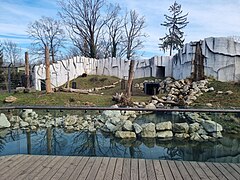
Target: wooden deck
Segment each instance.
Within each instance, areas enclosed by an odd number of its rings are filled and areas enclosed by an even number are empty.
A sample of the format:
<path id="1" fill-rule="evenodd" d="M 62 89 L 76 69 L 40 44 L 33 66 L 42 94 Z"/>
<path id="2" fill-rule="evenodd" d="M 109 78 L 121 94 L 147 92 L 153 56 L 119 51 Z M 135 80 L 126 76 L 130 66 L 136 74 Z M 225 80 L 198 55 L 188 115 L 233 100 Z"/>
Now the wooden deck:
<path id="1" fill-rule="evenodd" d="M 22 180 L 42 179 L 46 180 L 51 179 L 60 179 L 64 180 L 68 179 L 93 180 L 121 180 L 140 180 L 144 179 L 155 180 L 181 179 L 185 180 L 192 179 L 209 179 L 222 180 L 226 179 L 233 180 L 235 179 L 240 180 L 240 164 L 216 163 L 209 163 L 181 161 L 150 160 L 138 159 L 111 158 L 95 157 L 78 157 L 56 156 L 23 155 L 15 155 L 11 156 L 4 156 L 0 157 L 0 180 L 8 179 L 7 180 L 13 179 Z"/>

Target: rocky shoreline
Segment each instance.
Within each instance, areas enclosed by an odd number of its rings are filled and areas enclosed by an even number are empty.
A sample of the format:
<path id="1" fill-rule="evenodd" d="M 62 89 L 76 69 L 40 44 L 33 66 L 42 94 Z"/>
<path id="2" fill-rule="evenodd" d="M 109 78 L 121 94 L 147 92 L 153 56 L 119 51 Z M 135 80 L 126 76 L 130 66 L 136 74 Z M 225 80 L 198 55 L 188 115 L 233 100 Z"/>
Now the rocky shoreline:
<path id="1" fill-rule="evenodd" d="M 138 124 L 135 119 L 140 115 L 144 114 L 144 112 L 126 111 L 115 110 L 113 111 L 107 110 L 95 115 L 67 115 L 60 117 L 55 117 L 50 114 L 44 115 L 40 115 L 31 109 L 24 109 L 18 116 L 10 115 L 12 116 L 7 116 L 1 112 L 0 119 L 0 129 L 7 128 L 29 130 L 36 130 L 39 128 L 48 128 L 55 127 L 62 128 L 67 131 L 80 131 L 84 130 L 93 133 L 99 130 L 104 132 L 113 134 L 117 138 L 124 139 L 139 138 L 137 137 L 146 138 L 155 138 L 164 140 L 168 140 L 173 138 L 182 139 L 189 139 L 193 141 L 213 141 L 222 137 L 223 126 L 211 120 L 211 119 L 206 113 L 177 113 L 185 122 L 175 123 L 169 121 L 158 123 L 151 123 Z M 117 108 L 116 104 L 114 107 Z"/>

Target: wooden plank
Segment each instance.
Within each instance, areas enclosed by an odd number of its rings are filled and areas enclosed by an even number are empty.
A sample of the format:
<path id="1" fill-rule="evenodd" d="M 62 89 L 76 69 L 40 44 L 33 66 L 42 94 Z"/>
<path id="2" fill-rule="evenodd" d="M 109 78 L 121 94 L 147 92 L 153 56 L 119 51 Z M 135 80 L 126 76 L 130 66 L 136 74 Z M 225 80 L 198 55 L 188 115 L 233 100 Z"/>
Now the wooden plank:
<path id="1" fill-rule="evenodd" d="M 153 160 L 153 163 L 155 170 L 157 180 L 165 180 L 165 175 L 164 177 L 163 169 L 162 168 L 159 160 Z"/>
<path id="2" fill-rule="evenodd" d="M 30 156 L 30 159 L 23 164 L 19 167 L 15 167 L 14 169 L 16 170 L 12 172 L 8 175 L 7 174 L 7 178 L 8 180 L 15 179 L 17 178 L 18 180 L 19 174 L 20 174 L 24 173 L 26 170 L 37 162 L 40 161 L 41 157 L 42 156 Z"/>
<path id="3" fill-rule="evenodd" d="M 58 164 L 53 165 L 55 166 L 51 168 L 51 170 L 46 173 L 45 174 L 42 178 L 42 179 L 47 180 L 51 179 L 56 173 L 59 169 L 66 161 L 68 158 L 66 157 L 60 157 L 62 158 L 58 160 L 57 163 Z"/>
<path id="4" fill-rule="evenodd" d="M 51 164 L 51 160 L 52 161 L 57 157 L 55 156 L 47 156 L 47 159 L 35 169 L 27 176 L 27 179 L 31 180 L 39 174 L 50 162 Z"/>
<path id="5" fill-rule="evenodd" d="M 222 172 L 224 176 L 228 179 L 232 179 L 230 180 L 235 179 L 230 172 L 226 169 L 219 163 L 213 163 L 219 170 L 220 171 Z"/>
<path id="6" fill-rule="evenodd" d="M 18 180 L 23 180 L 27 179 L 27 176 L 31 173 L 33 173 L 31 172 L 35 170 L 34 169 L 38 168 L 40 164 L 41 164 L 49 157 L 47 156 L 41 156 L 41 158 L 37 161 L 30 167 L 26 170 L 22 172 L 18 175 Z"/>
<path id="7" fill-rule="evenodd" d="M 226 163 L 221 163 L 221 164 L 225 169 L 229 171 L 231 175 L 237 179 L 240 179 L 240 175 L 233 167 Z"/>
<path id="8" fill-rule="evenodd" d="M 97 175 L 96 176 L 96 180 L 103 180 L 105 175 L 106 170 L 108 166 L 109 160 L 109 158 L 105 158 L 107 157 L 103 158 L 102 162 L 98 171 Z"/>
<path id="9" fill-rule="evenodd" d="M 57 180 L 61 178 L 61 177 L 65 172 L 71 164 L 73 162 L 74 158 L 75 157 L 64 157 L 67 158 L 66 160 L 62 165 L 56 172 L 52 177 L 51 180 Z"/>
<path id="10" fill-rule="evenodd" d="M 98 168 L 99 169 L 103 158 L 101 157 L 96 157 L 96 159 L 87 177 L 88 180 L 90 180 L 95 179 L 98 172 Z"/>
<path id="11" fill-rule="evenodd" d="M 190 162 L 186 161 L 182 162 L 184 166 L 188 172 L 191 178 L 195 180 L 200 180 L 200 178 L 196 172 L 191 165 Z"/>
<path id="12" fill-rule="evenodd" d="M 207 162 L 204 163 L 209 167 L 207 168 L 210 168 L 212 172 L 213 172 L 216 177 L 218 177 L 218 179 L 225 180 L 226 180 L 226 177 L 221 173 L 223 172 L 219 171 L 219 169 L 214 166 L 213 163 Z"/>
<path id="13" fill-rule="evenodd" d="M 237 164 L 229 163 L 227 164 L 232 167 L 237 173 L 238 171 L 239 177 L 240 175 L 240 167 L 237 166 Z"/>
<path id="14" fill-rule="evenodd" d="M 123 158 L 117 158 L 116 163 L 115 172 L 114 170 L 113 180 L 121 180 L 122 178 L 123 164 L 123 160 L 124 162 Z"/>
<path id="15" fill-rule="evenodd" d="M 168 164 L 174 178 L 175 179 L 182 180 L 183 179 L 174 161 L 168 161 Z"/>
<path id="16" fill-rule="evenodd" d="M 0 175 L 5 173 L 7 170 L 12 168 L 23 160 L 25 159 L 21 158 L 22 156 L 23 155 L 18 155 L 16 156 L 10 157 L 4 161 L 4 163 L 0 165 Z"/>
<path id="17" fill-rule="evenodd" d="M 208 177 L 209 179 L 214 180 L 218 180 L 218 176 L 217 178 L 215 175 L 208 167 L 204 162 L 198 162 L 198 164 Z"/>
<path id="18" fill-rule="evenodd" d="M 197 173 L 199 175 L 200 179 L 209 179 L 207 175 L 205 173 L 201 168 L 197 162 L 190 162 L 190 163 L 193 167 Z"/>
<path id="19" fill-rule="evenodd" d="M 123 161 L 123 165 L 122 176 L 122 180 L 129 180 L 131 177 L 131 171 L 130 173 L 131 167 L 131 160 L 129 158 L 125 158 Z"/>
<path id="20" fill-rule="evenodd" d="M 45 175 L 55 166 L 62 160 L 60 159 L 65 159 L 65 157 L 63 157 L 57 156 L 57 157 L 52 160 L 52 161 L 42 168 L 42 170 L 37 174 L 36 175 L 33 179 L 43 179 L 44 175 Z"/>
<path id="21" fill-rule="evenodd" d="M 73 172 L 69 178 L 69 180 L 73 180 L 77 179 L 77 178 L 80 174 L 90 158 L 88 157 L 83 157 L 81 161 Z"/>
<path id="22" fill-rule="evenodd" d="M 115 169 L 116 160 L 118 159 L 114 158 L 110 158 L 109 161 L 107 168 L 105 173 L 104 180 L 112 180 L 113 176 L 113 173 Z"/>
<path id="23" fill-rule="evenodd" d="M 73 158 L 73 160 L 69 167 L 68 167 L 66 172 L 65 170 L 65 172 L 60 179 L 63 179 L 64 180 L 69 178 L 74 170 L 75 170 L 79 163 L 81 162 L 82 158 L 83 157 L 77 157 L 73 156 L 75 157 L 70 157 L 68 158 Z"/>
<path id="24" fill-rule="evenodd" d="M 174 161 L 181 175 L 184 180 L 188 180 L 192 179 L 185 167 L 182 162 L 183 161 Z"/>
<path id="25" fill-rule="evenodd" d="M 96 157 L 91 157 L 83 169 L 81 173 L 78 178 L 78 179 L 83 180 L 85 180 L 87 177 L 89 173 L 92 168 L 95 161 L 96 161 Z"/>
<path id="26" fill-rule="evenodd" d="M 165 179 L 168 180 L 174 180 L 174 178 L 170 169 L 166 160 L 160 160 L 161 165 L 163 170 L 164 176 L 165 174 Z"/>
<path id="27" fill-rule="evenodd" d="M 21 158 L 17 161 L 15 162 L 13 162 L 8 166 L 1 170 L 1 173 L 3 173 L 1 176 L 2 179 L 4 179 L 8 177 L 13 173 L 17 170 L 16 169 L 24 167 L 25 163 L 26 165 L 27 163 L 31 158 L 31 156 L 26 156 Z"/>
<path id="28" fill-rule="evenodd" d="M 151 160 L 146 160 L 146 165 L 147 175 L 148 179 L 155 180 L 156 180 L 156 175 L 155 170 L 153 165 L 153 161 Z"/>
<path id="29" fill-rule="evenodd" d="M 146 180 L 147 178 L 146 164 L 144 159 L 139 159 L 139 179 L 142 180 Z"/>
<path id="30" fill-rule="evenodd" d="M 138 159 L 131 159 L 131 180 L 138 180 L 138 173 L 139 175 L 138 168 Z"/>
<path id="31" fill-rule="evenodd" d="M 0 159 L 0 167 L 5 166 L 5 163 L 8 161 L 12 161 L 9 159 L 16 158 L 18 157 L 15 155 L 16 156 L 12 155 L 10 156 L 1 156 Z"/>

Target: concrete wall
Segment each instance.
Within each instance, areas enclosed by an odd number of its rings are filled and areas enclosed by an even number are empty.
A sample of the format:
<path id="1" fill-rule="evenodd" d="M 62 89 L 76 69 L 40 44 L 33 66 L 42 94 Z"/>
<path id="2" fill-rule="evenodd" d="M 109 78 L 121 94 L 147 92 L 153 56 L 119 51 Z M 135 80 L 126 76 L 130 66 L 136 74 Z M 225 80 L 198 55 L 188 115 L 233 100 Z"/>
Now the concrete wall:
<path id="1" fill-rule="evenodd" d="M 56 87 L 60 86 L 64 84 L 68 81 L 76 78 L 84 73 L 95 75 L 93 74 L 102 75 L 115 76 L 121 78 L 128 78 L 128 73 L 130 61 L 128 60 L 112 58 L 102 59 L 98 59 L 100 60 L 90 58 L 80 57 L 73 57 L 75 58 L 64 60 L 58 61 L 51 65 L 50 69 L 51 73 L 51 79 L 52 87 Z M 134 78 L 149 77 L 153 76 L 154 78 L 156 75 L 156 66 L 166 66 L 165 72 L 166 76 L 171 76 L 171 57 L 159 57 L 155 56 L 154 58 L 141 60 L 136 60 L 135 67 L 135 73 Z M 45 65 L 41 64 L 34 67 L 34 82 L 36 90 L 41 90 L 41 80 L 45 80 Z"/>
<path id="2" fill-rule="evenodd" d="M 204 61 L 203 65 L 205 76 L 211 76 L 220 81 L 240 81 L 240 43 L 237 43 L 230 39 L 226 38 L 215 38 L 211 37 L 200 41 L 201 45 L 202 53 L 204 57 Z M 103 59 L 96 59 L 81 57 L 73 57 L 75 58 L 59 61 L 51 65 L 51 77 L 52 87 L 57 87 L 62 85 L 67 82 L 68 78 L 71 80 L 78 77 L 84 73 L 91 74 L 114 76 L 121 78 L 128 78 L 128 73 L 130 61 L 122 59 L 111 58 Z M 135 67 L 135 73 L 134 78 L 149 77 L 157 77 L 157 69 L 160 67 L 165 67 L 165 76 L 170 76 L 176 79 L 181 79 L 190 77 L 194 71 L 194 65 L 193 61 L 195 57 L 196 46 L 193 45 L 197 43 L 192 42 L 186 44 L 174 57 L 166 56 L 156 56 L 150 59 L 136 60 Z M 45 80 L 45 68 L 43 64 L 34 67 L 34 77 L 36 90 L 41 90 L 41 79 Z"/>
<path id="3" fill-rule="evenodd" d="M 207 77 L 211 76 L 218 80 L 223 81 L 240 81 L 240 43 L 235 42 L 231 39 L 222 37 L 216 38 L 211 37 L 204 39 L 201 43 L 202 53 L 204 57 L 204 72 Z M 187 43 L 173 58 L 173 62 L 172 66 L 173 76 L 176 79 L 180 79 L 190 77 L 193 72 L 194 68 L 193 61 L 195 57 L 195 48 L 194 43 Z"/>

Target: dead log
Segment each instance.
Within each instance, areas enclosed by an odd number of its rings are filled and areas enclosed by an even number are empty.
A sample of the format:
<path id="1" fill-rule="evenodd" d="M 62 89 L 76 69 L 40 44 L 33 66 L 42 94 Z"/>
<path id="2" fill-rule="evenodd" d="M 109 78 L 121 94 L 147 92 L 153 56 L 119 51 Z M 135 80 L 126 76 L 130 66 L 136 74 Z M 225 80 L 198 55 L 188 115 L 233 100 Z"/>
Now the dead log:
<path id="1" fill-rule="evenodd" d="M 67 92 L 71 92 L 83 94 L 87 94 L 90 92 L 87 90 L 80 89 L 66 88 L 60 88 L 60 91 Z"/>

